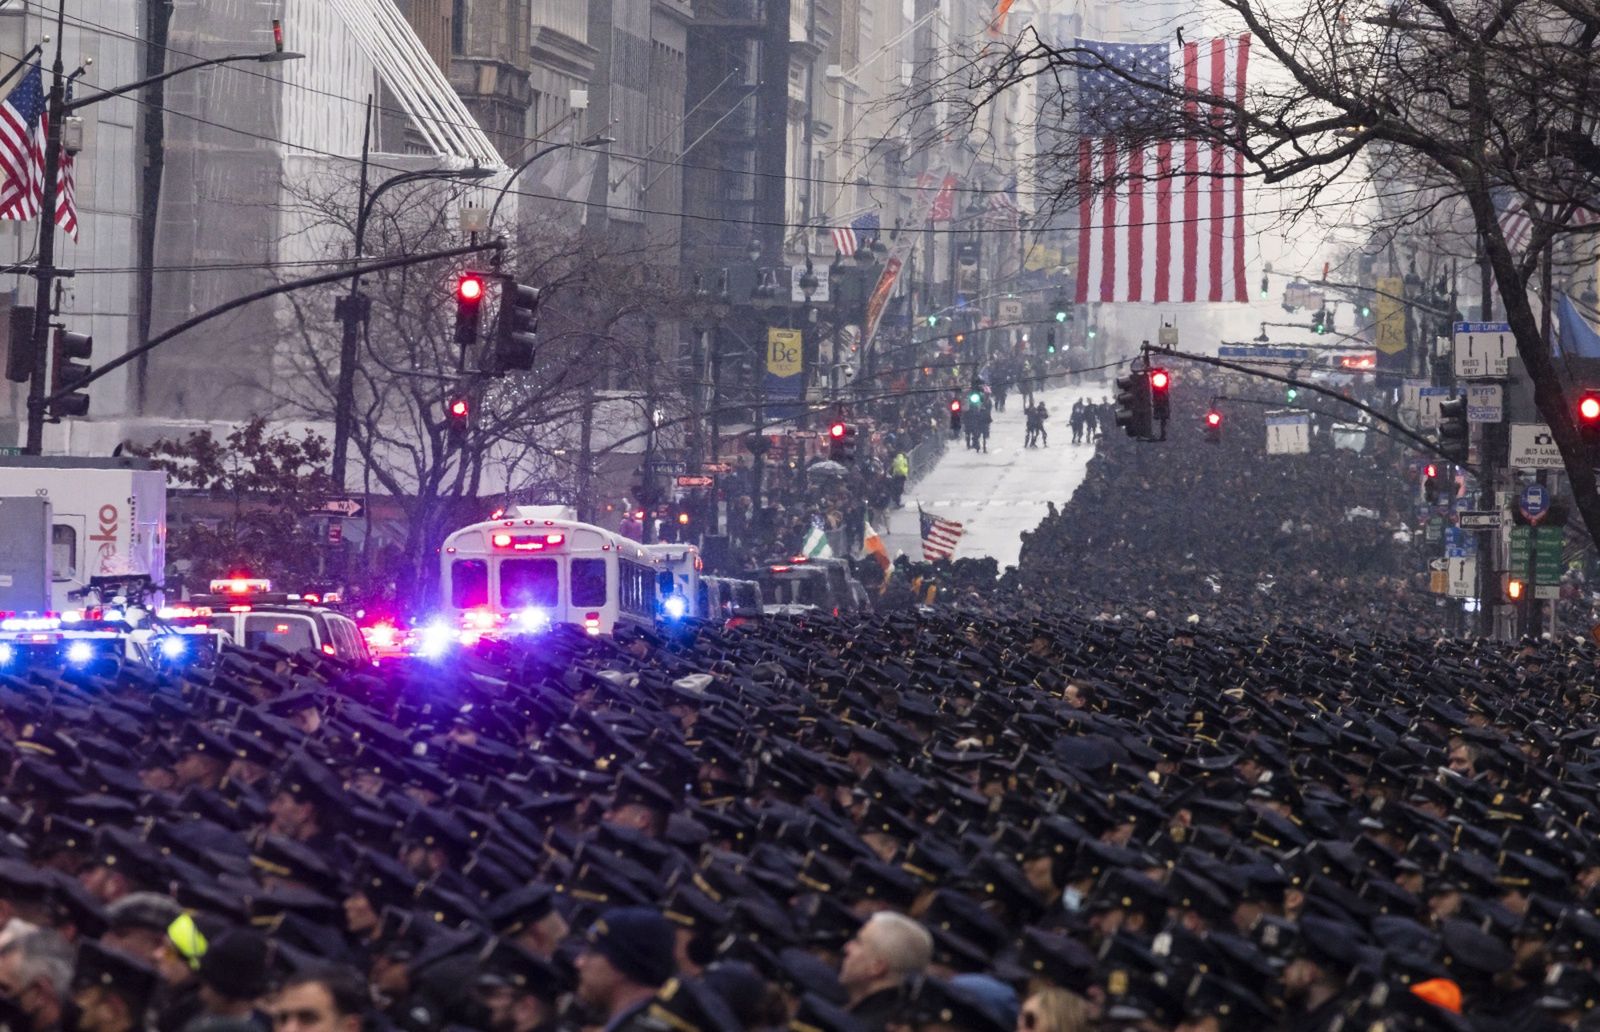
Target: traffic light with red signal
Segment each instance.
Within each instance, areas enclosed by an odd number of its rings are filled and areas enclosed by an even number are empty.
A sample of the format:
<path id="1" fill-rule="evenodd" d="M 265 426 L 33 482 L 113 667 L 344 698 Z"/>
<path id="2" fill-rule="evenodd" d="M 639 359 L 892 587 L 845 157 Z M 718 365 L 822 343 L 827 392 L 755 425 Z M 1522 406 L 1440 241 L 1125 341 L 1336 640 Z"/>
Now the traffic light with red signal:
<path id="1" fill-rule="evenodd" d="M 1151 401 L 1151 412 L 1153 420 L 1158 421 L 1164 425 L 1170 418 L 1170 390 L 1173 379 L 1167 370 L 1159 368 L 1149 370 L 1149 385 Z"/>
<path id="2" fill-rule="evenodd" d="M 1205 440 L 1209 443 L 1220 444 L 1222 437 L 1223 416 L 1221 412 L 1212 406 L 1204 415 L 1204 424 Z"/>
<path id="3" fill-rule="evenodd" d="M 1576 408 L 1578 429 L 1592 459 L 1600 455 L 1600 390 L 1587 390 L 1580 396 Z"/>
<path id="4" fill-rule="evenodd" d="M 469 347 L 476 344 L 479 338 L 479 328 L 482 304 L 486 290 L 486 279 L 482 274 L 469 271 L 461 274 L 457 280 L 454 293 L 457 304 L 457 314 L 455 328 L 455 340 L 458 345 Z"/>
<path id="5" fill-rule="evenodd" d="M 959 435 L 962 425 L 962 400 L 954 397 L 949 403 L 950 433 L 952 437 Z"/>
<path id="6" fill-rule="evenodd" d="M 448 396 L 445 403 L 446 428 L 449 434 L 457 440 L 465 438 L 471 426 L 473 404 L 465 392 L 458 391 Z"/>
<path id="7" fill-rule="evenodd" d="M 1436 463 L 1428 463 L 1423 470 L 1423 485 L 1424 499 L 1428 505 L 1437 505 L 1443 496 L 1443 480 L 1441 476 L 1441 469 Z"/>
<path id="8" fill-rule="evenodd" d="M 830 459 L 843 464 L 853 463 L 856 457 L 858 429 L 855 425 L 839 421 L 830 424 L 828 432 L 829 439 Z"/>

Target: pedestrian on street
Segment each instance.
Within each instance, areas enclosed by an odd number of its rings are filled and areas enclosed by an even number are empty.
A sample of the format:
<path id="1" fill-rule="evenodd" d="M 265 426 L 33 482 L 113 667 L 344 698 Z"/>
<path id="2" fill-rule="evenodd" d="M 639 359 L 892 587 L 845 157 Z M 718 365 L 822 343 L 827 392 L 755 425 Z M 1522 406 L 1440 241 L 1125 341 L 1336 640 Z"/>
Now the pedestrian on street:
<path id="1" fill-rule="evenodd" d="M 896 453 L 890 467 L 890 475 L 892 486 L 892 501 L 894 508 L 901 508 L 903 504 L 903 491 L 909 475 L 909 460 L 905 453 L 901 451 Z"/>
<path id="2" fill-rule="evenodd" d="M 1037 429 L 1037 439 L 1042 447 L 1048 447 L 1047 421 L 1049 417 L 1048 408 L 1041 399 L 1035 409 Z"/>

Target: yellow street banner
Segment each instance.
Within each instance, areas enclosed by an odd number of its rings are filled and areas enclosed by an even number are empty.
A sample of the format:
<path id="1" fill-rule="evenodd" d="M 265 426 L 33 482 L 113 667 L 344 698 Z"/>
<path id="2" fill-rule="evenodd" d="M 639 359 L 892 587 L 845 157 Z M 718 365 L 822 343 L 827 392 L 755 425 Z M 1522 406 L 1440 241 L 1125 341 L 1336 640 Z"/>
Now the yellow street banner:
<path id="1" fill-rule="evenodd" d="M 1399 277 L 1383 277 L 1376 281 L 1377 294 L 1375 300 L 1375 347 L 1384 354 L 1395 355 L 1406 349 L 1406 318 L 1404 305 L 1400 298 L 1404 297 L 1404 280 Z"/>
<path id="2" fill-rule="evenodd" d="M 768 331 L 766 370 L 769 376 L 775 378 L 787 378 L 801 375 L 803 368 L 803 342 L 801 330 L 772 327 Z"/>

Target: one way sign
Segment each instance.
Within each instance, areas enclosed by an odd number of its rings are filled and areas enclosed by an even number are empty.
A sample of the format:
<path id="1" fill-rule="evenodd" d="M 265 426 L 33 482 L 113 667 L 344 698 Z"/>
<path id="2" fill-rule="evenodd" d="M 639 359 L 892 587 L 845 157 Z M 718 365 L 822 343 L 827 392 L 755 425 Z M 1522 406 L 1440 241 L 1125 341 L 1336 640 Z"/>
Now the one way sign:
<path id="1" fill-rule="evenodd" d="M 312 510 L 315 514 L 334 515 L 350 518 L 360 515 L 364 509 L 363 502 L 353 498 L 328 499 Z"/>

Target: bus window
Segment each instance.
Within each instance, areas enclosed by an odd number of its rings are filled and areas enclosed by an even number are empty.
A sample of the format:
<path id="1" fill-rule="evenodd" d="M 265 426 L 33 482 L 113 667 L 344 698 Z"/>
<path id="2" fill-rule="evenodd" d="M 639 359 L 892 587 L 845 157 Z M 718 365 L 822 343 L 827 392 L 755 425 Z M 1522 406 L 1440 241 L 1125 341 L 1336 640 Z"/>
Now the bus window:
<path id="1" fill-rule="evenodd" d="M 77 577 L 77 533 L 75 528 L 66 524 L 54 524 L 51 529 L 52 563 L 52 579 L 57 582 L 71 581 Z"/>
<path id="2" fill-rule="evenodd" d="M 655 578 L 650 568 L 625 560 L 619 560 L 619 606 L 622 611 L 638 616 L 653 618 L 655 605 Z"/>
<path id="3" fill-rule="evenodd" d="M 263 613 L 248 615 L 244 622 L 244 649 L 254 649 L 266 642 L 292 652 L 315 648 L 315 636 L 311 618 L 299 615 Z"/>
<path id="4" fill-rule="evenodd" d="M 607 603 L 606 564 L 605 559 L 575 558 L 570 561 L 570 591 L 571 605 L 575 608 L 597 609 Z"/>
<path id="5" fill-rule="evenodd" d="M 453 561 L 451 569 L 451 603 L 454 608 L 465 609 L 488 605 L 488 566 L 484 559 L 462 559 Z"/>
<path id="6" fill-rule="evenodd" d="M 506 609 L 518 609 L 529 606 L 554 607 L 559 603 L 557 560 L 550 558 L 524 559 L 504 559 L 500 566 L 500 604 Z"/>

